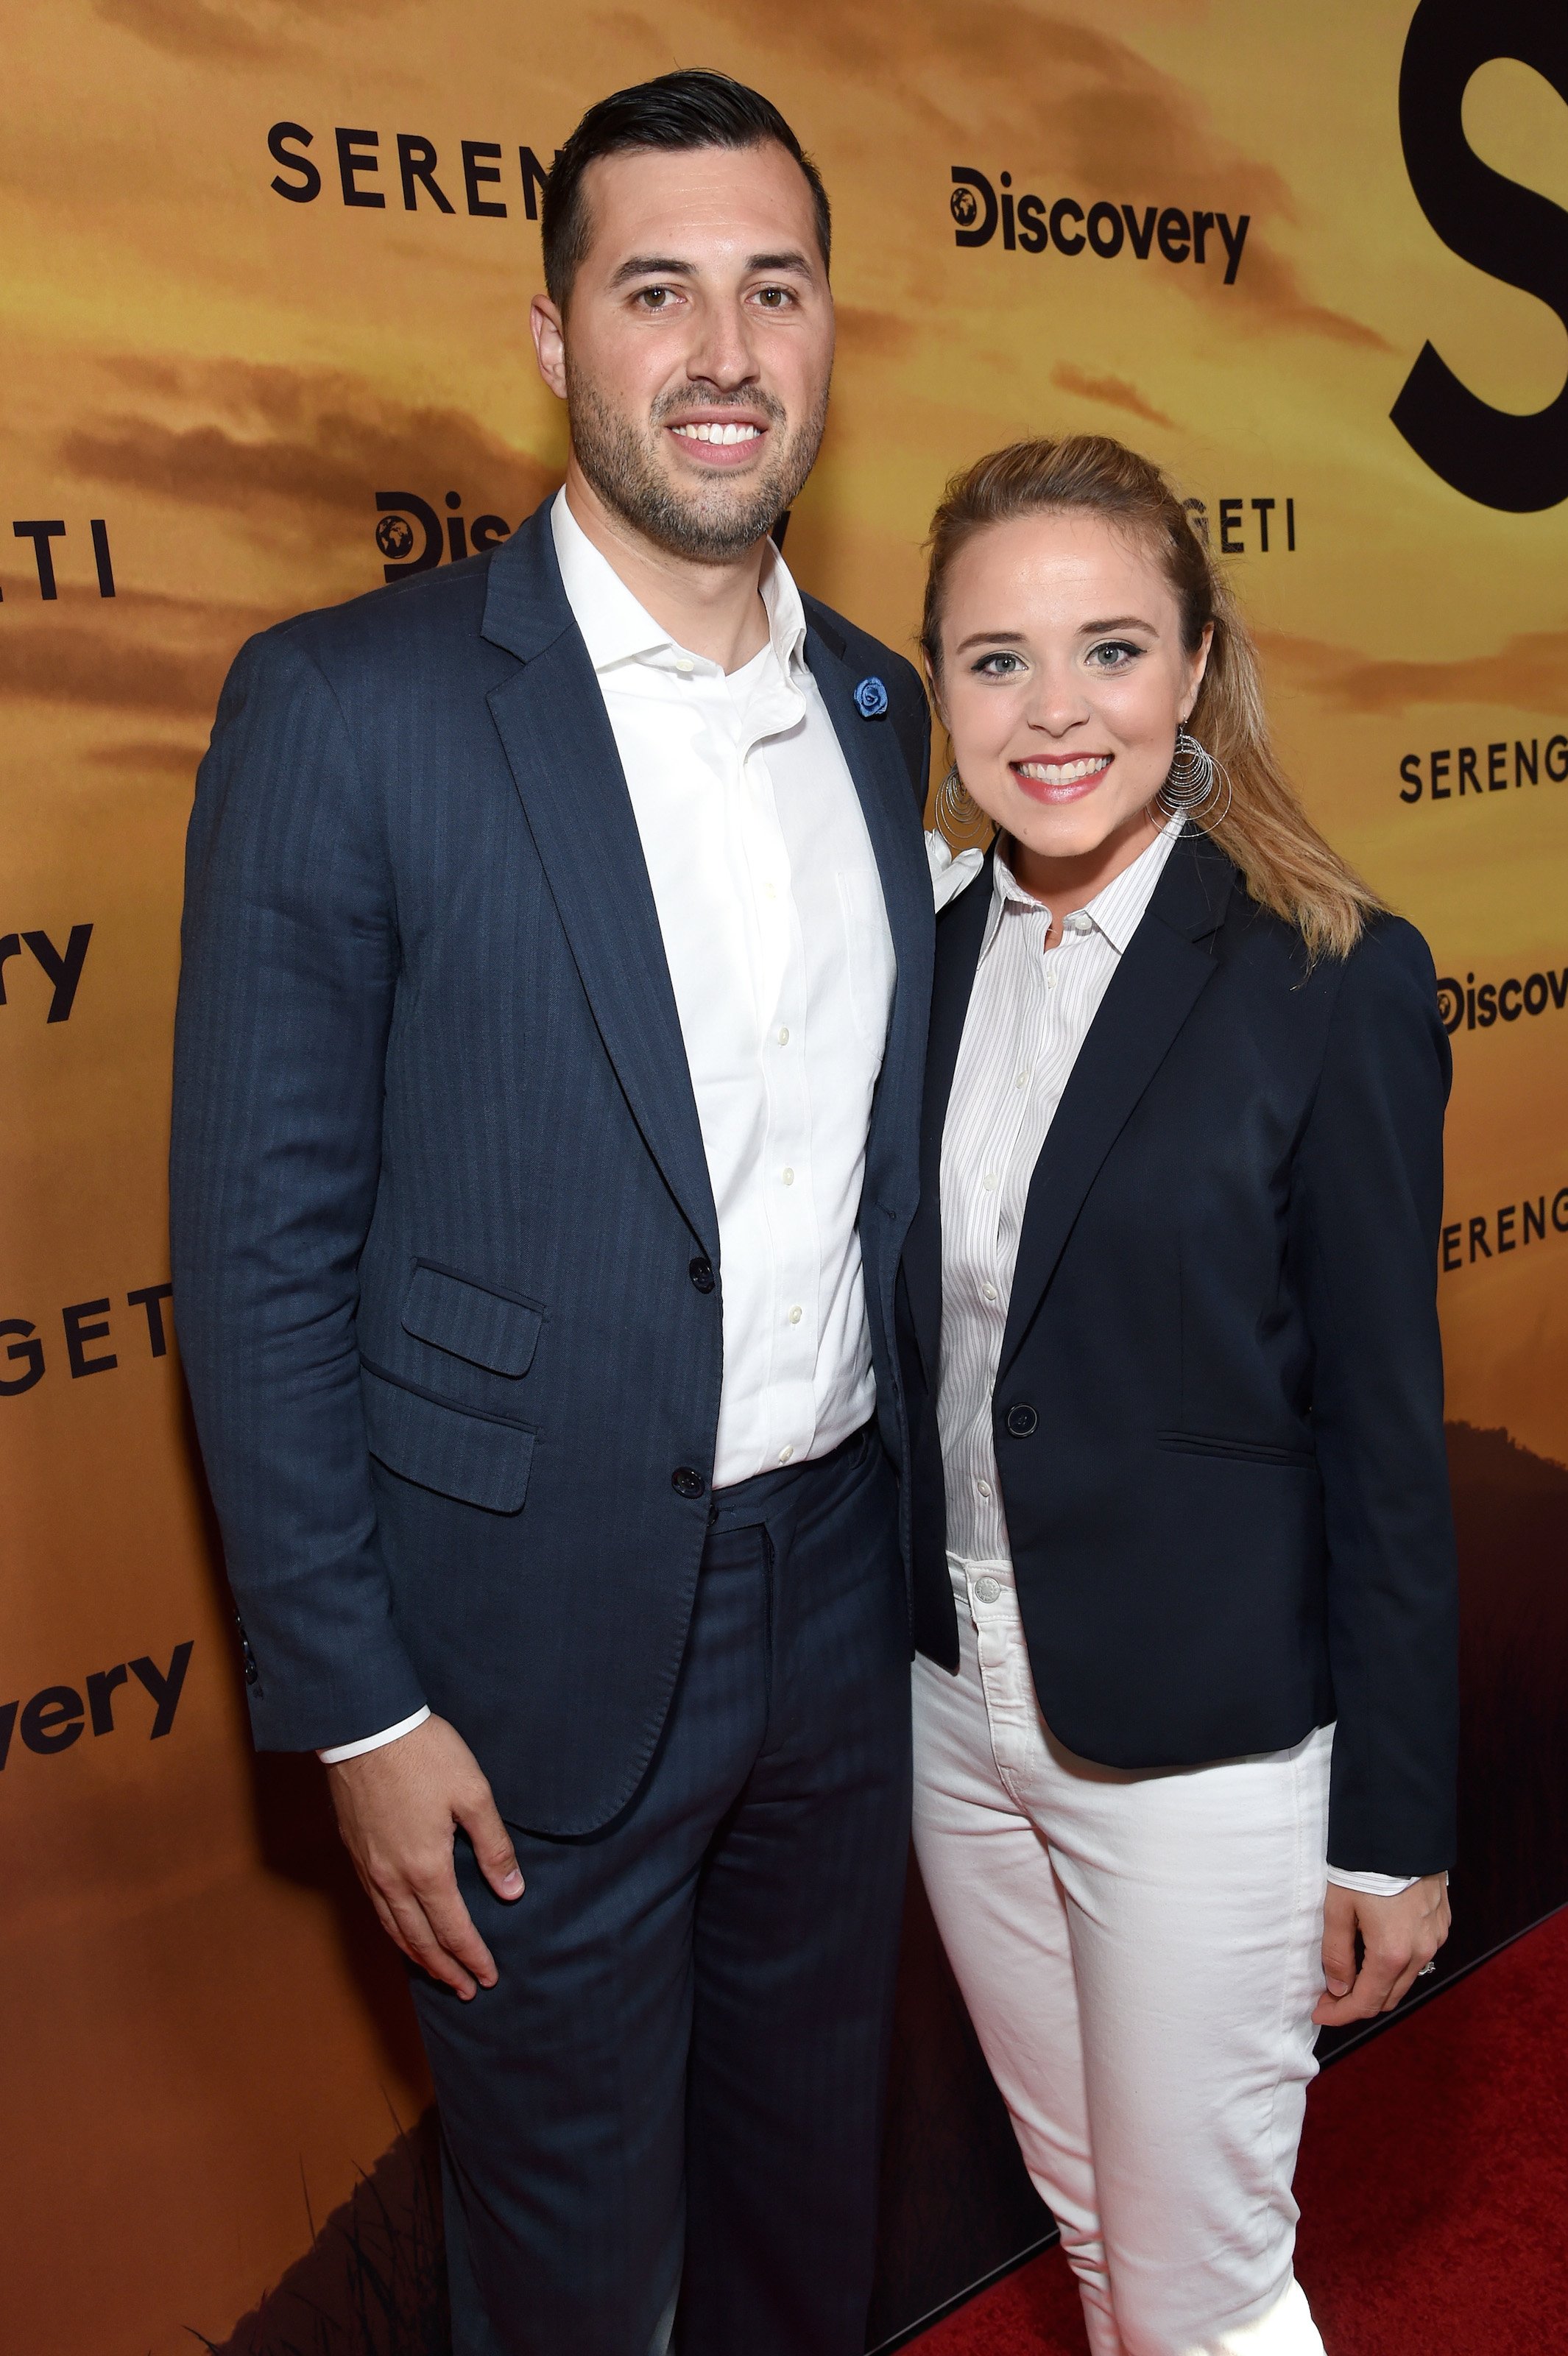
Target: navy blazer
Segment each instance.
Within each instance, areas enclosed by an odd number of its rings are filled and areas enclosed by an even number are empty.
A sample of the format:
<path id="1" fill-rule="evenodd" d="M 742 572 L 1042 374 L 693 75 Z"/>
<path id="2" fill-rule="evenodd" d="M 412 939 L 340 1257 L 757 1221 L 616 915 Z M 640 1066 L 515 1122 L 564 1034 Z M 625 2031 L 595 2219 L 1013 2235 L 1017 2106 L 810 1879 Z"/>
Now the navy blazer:
<path id="1" fill-rule="evenodd" d="M 593 1830 L 625 1804 L 654 1751 L 680 1664 L 708 1519 L 721 1373 L 720 1243 L 701 1134 L 646 866 L 603 700 L 562 588 L 546 507 L 496 551 L 271 629 L 243 648 L 226 684 L 189 830 L 172 1149 L 175 1300 L 182 1354 L 244 1636 L 253 1732 L 267 1749 L 351 1742 L 430 1705 L 463 1730 L 510 1821 L 549 1834 Z M 929 734 L 923 693 L 911 665 L 808 598 L 806 656 L 844 749 L 877 858 L 898 967 L 889 1036 L 871 1119 L 859 1227 L 883 1439 L 901 1460 L 905 1430 L 893 1383 L 892 1285 L 918 1188 L 918 1128 L 934 927 L 921 827 Z"/>
<path id="2" fill-rule="evenodd" d="M 1165 1768 L 1285 1749 L 1335 1719 L 1329 1858 L 1343 1869 L 1419 1874 L 1447 1867 L 1455 1851 L 1456 1574 L 1444 1441 L 1435 1282 L 1449 1055 L 1426 945 L 1407 923 L 1380 917 L 1348 958 L 1308 963 L 1299 936 L 1252 902 L 1229 860 L 1190 828 L 1172 853 L 1084 1041 L 1031 1178 L 993 1401 L 997 1465 L 1034 1683 L 1046 1723 L 1073 1753 L 1117 1768 Z M 942 1316 L 939 1175 L 943 1127 L 992 891 L 991 862 L 940 918 L 923 1140 L 923 1194 L 899 1286 L 900 1335 L 913 1443 L 914 1604 L 918 1647 L 953 1670 L 958 1659 L 935 1406 Z"/>

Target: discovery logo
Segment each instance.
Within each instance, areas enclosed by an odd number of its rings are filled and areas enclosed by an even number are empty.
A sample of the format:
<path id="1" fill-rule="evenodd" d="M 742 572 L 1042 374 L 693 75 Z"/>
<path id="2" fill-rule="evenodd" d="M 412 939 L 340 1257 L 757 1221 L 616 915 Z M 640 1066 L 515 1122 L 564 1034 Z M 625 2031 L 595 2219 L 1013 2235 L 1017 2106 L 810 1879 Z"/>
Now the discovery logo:
<path id="1" fill-rule="evenodd" d="M 462 514 L 463 498 L 457 490 L 444 494 L 445 519 L 422 497 L 411 491 L 379 490 L 374 494 L 378 518 L 374 530 L 375 544 L 384 562 L 384 578 L 389 583 L 439 564 L 446 555 L 453 563 L 498 545 L 509 536 L 513 527 L 496 513 L 484 513 L 468 519 Z"/>
<path id="2" fill-rule="evenodd" d="M 1014 196 L 1011 172 L 1000 171 L 997 185 L 976 166 L 952 165 L 949 206 L 958 248 L 978 248 L 990 244 L 999 232 L 1004 251 L 1038 254 L 1051 251 L 1069 259 L 1088 252 L 1108 261 L 1125 254 L 1147 262 L 1156 252 L 1169 264 L 1223 265 L 1223 285 L 1236 283 L 1252 216 L 1242 213 L 1233 223 L 1225 212 L 1100 200 L 1086 207 L 1074 198 L 1061 195 L 1053 200 L 1028 192 Z"/>

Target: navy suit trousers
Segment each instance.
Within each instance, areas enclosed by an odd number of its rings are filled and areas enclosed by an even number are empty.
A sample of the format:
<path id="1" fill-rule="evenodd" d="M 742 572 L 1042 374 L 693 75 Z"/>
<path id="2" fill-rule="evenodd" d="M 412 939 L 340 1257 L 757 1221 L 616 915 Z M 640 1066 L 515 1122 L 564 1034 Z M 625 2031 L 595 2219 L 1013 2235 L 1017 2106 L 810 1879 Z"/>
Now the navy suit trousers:
<path id="1" fill-rule="evenodd" d="M 820 1462 L 777 1471 L 716 1495 L 686 1654 L 658 1751 L 630 1804 L 600 1833 L 571 1839 L 517 1835 L 526 1894 L 509 1907 L 495 1899 L 460 1841 L 463 1893 L 498 1965 L 498 1984 L 467 2004 L 421 1976 L 415 1997 L 443 2124 L 454 2356 L 642 2356 L 679 2279 L 675 2347 L 690 2356 L 861 2356 L 872 2269 L 879 2151 L 909 1821 L 909 1644 L 893 1476 L 872 1428 Z M 573 1610 L 571 1569 L 563 1565 L 553 1609 Z"/>

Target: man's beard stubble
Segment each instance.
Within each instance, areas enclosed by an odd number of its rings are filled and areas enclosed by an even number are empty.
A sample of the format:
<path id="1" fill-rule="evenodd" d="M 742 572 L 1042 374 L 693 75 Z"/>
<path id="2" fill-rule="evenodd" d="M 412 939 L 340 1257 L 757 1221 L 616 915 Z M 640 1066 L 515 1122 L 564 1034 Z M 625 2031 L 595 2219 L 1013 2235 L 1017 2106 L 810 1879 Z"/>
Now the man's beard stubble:
<path id="1" fill-rule="evenodd" d="M 815 412 L 785 438 L 786 412 L 773 395 L 754 391 L 730 402 L 714 387 L 699 402 L 694 388 L 656 403 L 645 435 L 605 403 L 594 387 L 568 369 L 568 401 L 573 451 L 585 477 L 606 506 L 647 539 L 674 555 L 706 562 L 731 562 L 765 535 L 799 494 L 816 461 L 826 422 L 827 390 L 826 384 Z M 770 456 L 760 474 L 740 481 L 716 474 L 709 484 L 685 490 L 667 478 L 657 464 L 656 451 L 668 422 L 698 407 L 710 410 L 729 406 L 762 412 L 768 419 Z"/>

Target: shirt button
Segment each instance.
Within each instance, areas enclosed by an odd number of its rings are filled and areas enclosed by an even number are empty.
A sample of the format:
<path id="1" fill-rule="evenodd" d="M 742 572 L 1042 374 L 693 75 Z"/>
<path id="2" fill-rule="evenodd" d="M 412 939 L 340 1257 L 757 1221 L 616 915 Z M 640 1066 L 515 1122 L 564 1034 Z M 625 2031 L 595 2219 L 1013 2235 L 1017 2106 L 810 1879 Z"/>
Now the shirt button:
<path id="1" fill-rule="evenodd" d="M 1048 991 L 1054 991 L 1057 986 L 1058 977 L 1054 969 L 1048 974 L 1046 985 Z"/>
<path id="2" fill-rule="evenodd" d="M 772 902 L 777 898 L 777 887 L 772 883 L 766 883 L 763 887 L 763 896 L 767 901 Z"/>
<path id="3" fill-rule="evenodd" d="M 678 657 L 676 660 L 675 667 L 678 673 L 690 674 L 694 669 L 694 664 L 691 659 L 685 657 Z"/>
<path id="4" fill-rule="evenodd" d="M 982 1286 L 983 1298 L 988 1302 L 995 1303 L 998 1297 L 997 1287 L 988 1281 Z"/>
<path id="5" fill-rule="evenodd" d="M 781 1464 L 788 1462 L 794 1455 L 793 1444 L 786 1444 L 779 1452 L 778 1460 Z"/>
<path id="6" fill-rule="evenodd" d="M 1029 1075 L 1027 1071 L 1020 1071 L 1016 1075 L 1015 1085 L 1019 1089 L 1026 1087 Z"/>
<path id="7" fill-rule="evenodd" d="M 976 1599 L 982 1603 L 989 1604 L 997 1601 L 1001 1593 L 1000 1582 L 987 1574 L 976 1580 L 974 1590 Z"/>
<path id="8" fill-rule="evenodd" d="M 789 1322 L 792 1326 L 797 1325 L 802 1322 L 803 1311 L 800 1306 L 794 1306 L 789 1312 Z"/>
<path id="9" fill-rule="evenodd" d="M 977 1494 L 984 1499 L 989 1500 L 992 1494 L 991 1483 L 982 1479 L 976 1483 Z"/>
<path id="10" fill-rule="evenodd" d="M 782 1173 L 782 1183 L 786 1186 L 794 1185 L 795 1174 L 793 1168 L 786 1167 Z"/>
<path id="11" fill-rule="evenodd" d="M 780 1026 L 776 1035 L 778 1044 L 782 1046 L 788 1044 L 790 1036 L 789 1029 L 785 1026 Z"/>
<path id="12" fill-rule="evenodd" d="M 982 1184 L 985 1191 L 995 1191 L 997 1182 L 995 1173 L 986 1173 L 983 1178 Z"/>

